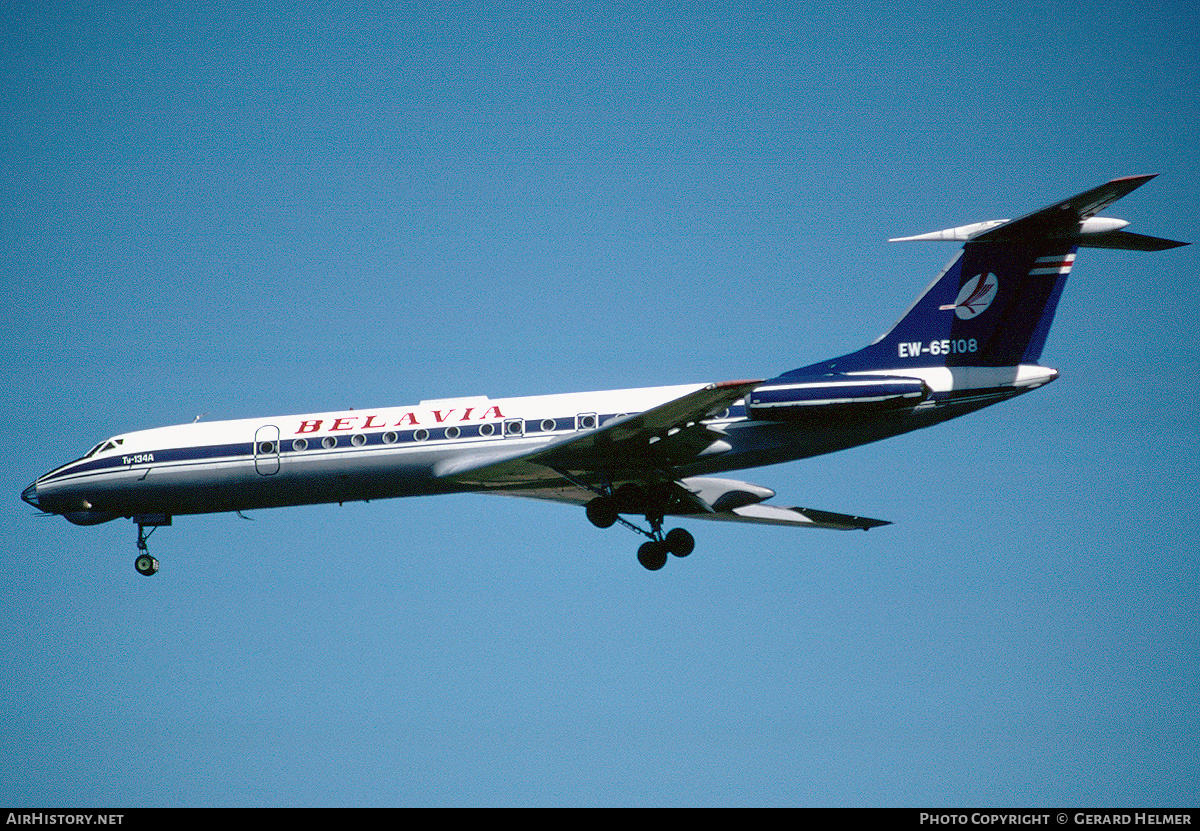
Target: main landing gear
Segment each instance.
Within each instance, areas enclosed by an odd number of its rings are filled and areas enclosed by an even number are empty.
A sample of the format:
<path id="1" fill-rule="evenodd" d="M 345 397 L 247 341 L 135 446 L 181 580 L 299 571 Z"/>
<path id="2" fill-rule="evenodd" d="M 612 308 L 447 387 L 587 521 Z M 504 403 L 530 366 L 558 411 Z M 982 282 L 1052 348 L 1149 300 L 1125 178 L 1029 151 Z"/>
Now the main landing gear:
<path id="1" fill-rule="evenodd" d="M 634 531 L 649 539 L 638 548 L 637 558 L 640 564 L 648 570 L 660 570 L 666 563 L 670 554 L 680 558 L 688 556 L 694 550 L 695 542 L 693 537 L 686 529 L 676 528 L 664 533 L 663 526 L 666 498 L 662 497 L 656 499 L 654 494 L 635 484 L 630 483 L 622 486 L 610 495 L 597 496 L 585 505 L 586 516 L 592 524 L 600 528 L 607 528 L 619 522 Z M 649 531 L 622 518 L 620 513 L 644 513 L 650 526 Z"/>
<path id="2" fill-rule="evenodd" d="M 147 540 L 158 527 L 171 524 L 171 517 L 167 515 L 140 515 L 132 518 L 138 527 L 137 549 L 139 553 L 135 560 L 135 569 L 144 576 L 151 576 L 157 573 L 159 569 L 159 561 L 149 554 Z"/>
<path id="3" fill-rule="evenodd" d="M 662 535 L 661 530 L 653 532 L 650 539 L 639 547 L 637 556 L 639 563 L 649 570 L 659 570 L 666 564 L 669 554 L 678 557 L 687 557 L 694 548 L 694 538 L 689 532 L 681 528 L 676 528 Z"/>

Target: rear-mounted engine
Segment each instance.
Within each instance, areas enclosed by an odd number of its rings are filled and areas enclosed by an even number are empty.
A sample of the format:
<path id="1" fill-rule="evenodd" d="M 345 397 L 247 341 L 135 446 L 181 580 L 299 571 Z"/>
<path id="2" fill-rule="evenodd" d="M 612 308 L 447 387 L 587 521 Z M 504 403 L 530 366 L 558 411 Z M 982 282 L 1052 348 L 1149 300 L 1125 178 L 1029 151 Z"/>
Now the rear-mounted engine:
<path id="1" fill-rule="evenodd" d="M 842 375 L 798 380 L 776 379 L 756 388 L 745 397 L 749 417 L 756 420 L 781 421 L 796 420 L 832 414 L 864 413 L 914 407 L 930 396 L 930 390 L 921 379 L 890 376 L 848 376 Z"/>

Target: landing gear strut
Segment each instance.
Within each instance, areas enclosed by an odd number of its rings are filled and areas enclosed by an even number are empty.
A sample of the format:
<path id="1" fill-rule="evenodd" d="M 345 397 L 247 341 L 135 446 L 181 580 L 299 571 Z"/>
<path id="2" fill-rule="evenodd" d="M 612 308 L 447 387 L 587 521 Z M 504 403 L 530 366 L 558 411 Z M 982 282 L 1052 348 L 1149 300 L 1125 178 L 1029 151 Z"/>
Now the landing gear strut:
<path id="1" fill-rule="evenodd" d="M 650 570 L 660 570 L 666 563 L 669 554 L 680 558 L 688 556 L 694 550 L 695 542 L 693 537 L 686 529 L 676 528 L 664 533 L 662 528 L 664 518 L 663 511 L 651 508 L 653 500 L 646 496 L 637 485 L 623 485 L 614 495 L 601 495 L 590 501 L 585 506 L 588 519 L 595 527 L 607 528 L 619 522 L 634 531 L 647 537 L 648 541 L 639 546 L 637 557 L 642 566 Z M 637 513 L 639 507 L 645 509 L 649 530 L 640 527 L 622 518 L 619 513 Z"/>
<path id="2" fill-rule="evenodd" d="M 149 553 L 147 541 L 157 527 L 171 524 L 171 517 L 167 515 L 140 515 L 132 518 L 138 527 L 137 549 L 139 553 L 135 561 L 135 569 L 144 576 L 153 576 L 159 569 L 159 562 Z"/>
<path id="3" fill-rule="evenodd" d="M 138 535 L 137 546 L 139 553 L 135 561 L 135 569 L 141 574 L 145 576 L 150 576 L 156 574 L 159 568 L 159 561 L 149 554 L 147 540 L 150 534 L 146 533 L 144 526 L 138 525 Z M 153 533 L 154 528 L 152 528 L 150 533 Z"/>

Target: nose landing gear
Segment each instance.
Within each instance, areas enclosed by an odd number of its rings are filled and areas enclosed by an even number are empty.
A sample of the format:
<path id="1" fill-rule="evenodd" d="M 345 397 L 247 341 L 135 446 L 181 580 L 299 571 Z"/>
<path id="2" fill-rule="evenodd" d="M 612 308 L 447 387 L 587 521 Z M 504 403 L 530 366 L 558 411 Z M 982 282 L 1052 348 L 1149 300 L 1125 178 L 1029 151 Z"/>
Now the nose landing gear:
<path id="1" fill-rule="evenodd" d="M 144 576 L 151 576 L 157 573 L 159 569 L 159 561 L 149 554 L 147 540 L 158 527 L 171 525 L 171 517 L 167 515 L 159 515 L 140 515 L 132 518 L 138 527 L 137 549 L 139 553 L 135 560 L 135 570 Z"/>
<path id="2" fill-rule="evenodd" d="M 159 566 L 158 560 L 147 553 L 143 553 L 136 558 L 135 563 L 135 569 L 141 574 L 145 576 L 150 576 L 158 572 Z"/>

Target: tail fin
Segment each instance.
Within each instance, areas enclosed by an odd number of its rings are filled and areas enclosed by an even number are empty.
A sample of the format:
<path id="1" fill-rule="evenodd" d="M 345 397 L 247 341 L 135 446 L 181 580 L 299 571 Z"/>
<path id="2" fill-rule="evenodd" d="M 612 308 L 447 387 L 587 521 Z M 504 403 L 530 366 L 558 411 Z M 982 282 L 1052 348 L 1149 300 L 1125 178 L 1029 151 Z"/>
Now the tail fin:
<path id="1" fill-rule="evenodd" d="M 963 240 L 964 248 L 892 329 L 866 348 L 844 357 L 787 373 L 800 374 L 952 366 L 1007 367 L 1038 362 L 1067 277 L 1080 247 L 1101 247 L 1134 250 L 1160 250 L 1188 244 L 1123 232 L 1126 221 L 1095 216 L 1099 211 L 1154 177 L 1138 176 L 1118 179 L 1015 220 L 985 222 L 895 240 Z"/>
<path id="2" fill-rule="evenodd" d="M 968 242 L 960 254 L 910 310 L 890 331 L 866 349 L 892 367 L 947 366 L 1011 366 L 1038 361 L 1064 285 L 1075 259 L 1077 246 L 1059 241 L 1031 240 L 1023 244 Z"/>

